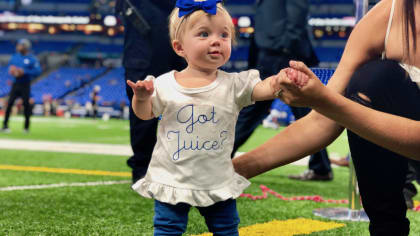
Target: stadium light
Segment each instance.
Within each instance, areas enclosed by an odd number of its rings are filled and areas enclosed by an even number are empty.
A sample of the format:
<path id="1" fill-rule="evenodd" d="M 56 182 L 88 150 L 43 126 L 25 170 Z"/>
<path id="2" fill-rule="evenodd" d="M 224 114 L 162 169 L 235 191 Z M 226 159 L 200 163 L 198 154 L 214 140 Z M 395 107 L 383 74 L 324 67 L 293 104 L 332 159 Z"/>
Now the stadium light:
<path id="1" fill-rule="evenodd" d="M 238 22 L 238 26 L 241 27 L 250 27 L 251 25 L 251 21 L 249 17 L 245 16 L 241 16 L 240 18 L 239 16 Z"/>
<path id="2" fill-rule="evenodd" d="M 117 20 L 115 16 L 109 15 L 107 15 L 104 19 L 104 25 L 107 26 L 111 27 L 116 25 L 117 24 Z"/>

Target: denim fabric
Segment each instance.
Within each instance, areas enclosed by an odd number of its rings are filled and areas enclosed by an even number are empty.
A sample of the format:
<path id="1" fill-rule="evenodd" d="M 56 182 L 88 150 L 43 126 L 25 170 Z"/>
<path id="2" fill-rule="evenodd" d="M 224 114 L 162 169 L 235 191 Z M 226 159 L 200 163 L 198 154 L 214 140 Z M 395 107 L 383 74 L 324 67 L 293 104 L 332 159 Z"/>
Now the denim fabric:
<path id="1" fill-rule="evenodd" d="M 230 199 L 215 204 L 208 207 L 197 207 L 200 213 L 205 219 L 205 221 L 210 232 L 212 232 L 214 236 L 238 236 L 238 225 L 240 221 L 239 218 L 236 206 L 236 200 Z M 191 207 L 189 204 L 181 203 L 176 205 L 172 205 L 155 200 L 154 232 L 154 236 L 171 236 L 175 235 L 180 236 L 184 233 L 187 227 L 188 218 L 188 214 Z"/>

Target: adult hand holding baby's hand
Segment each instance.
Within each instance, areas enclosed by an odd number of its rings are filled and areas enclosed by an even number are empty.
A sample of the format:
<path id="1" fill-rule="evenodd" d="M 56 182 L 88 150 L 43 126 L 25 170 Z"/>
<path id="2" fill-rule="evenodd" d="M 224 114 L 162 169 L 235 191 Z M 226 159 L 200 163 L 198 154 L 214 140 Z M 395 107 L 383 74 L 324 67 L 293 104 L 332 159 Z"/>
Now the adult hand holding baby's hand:
<path id="1" fill-rule="evenodd" d="M 279 86 L 282 91 L 281 95 L 279 98 L 287 104 L 289 105 L 301 107 L 312 107 L 316 106 L 320 103 L 322 103 L 322 95 L 325 89 L 325 87 L 316 76 L 304 63 L 295 61 L 290 61 L 290 68 L 283 69 L 279 74 L 280 78 Z"/>
<path id="2" fill-rule="evenodd" d="M 132 88 L 135 98 L 136 99 L 139 101 L 144 101 L 148 99 L 153 93 L 154 92 L 154 88 L 153 81 L 151 80 L 139 80 L 135 83 L 129 80 L 127 80 L 127 84 Z"/>

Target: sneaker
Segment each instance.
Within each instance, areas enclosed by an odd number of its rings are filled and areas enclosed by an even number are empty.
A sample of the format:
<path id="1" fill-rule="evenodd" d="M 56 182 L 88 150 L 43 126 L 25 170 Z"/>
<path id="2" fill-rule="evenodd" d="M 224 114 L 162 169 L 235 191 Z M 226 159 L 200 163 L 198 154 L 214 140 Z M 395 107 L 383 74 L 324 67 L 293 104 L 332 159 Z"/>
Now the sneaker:
<path id="1" fill-rule="evenodd" d="M 330 159 L 330 161 L 331 163 L 339 166 L 348 167 L 349 165 L 349 160 L 345 157 L 338 159 Z"/>
<path id="2" fill-rule="evenodd" d="M 271 121 L 265 119 L 262 123 L 264 128 L 268 128 L 275 129 L 275 130 L 279 128 L 279 125 Z"/>
<path id="3" fill-rule="evenodd" d="M 2 127 L 1 132 L 6 133 L 11 133 L 11 130 L 8 128 L 3 128 Z"/>
<path id="4" fill-rule="evenodd" d="M 25 129 L 22 131 L 26 134 L 30 133 L 29 132 L 29 129 Z"/>
<path id="5" fill-rule="evenodd" d="M 309 169 L 298 175 L 289 175 L 288 178 L 290 179 L 306 181 L 331 181 L 333 178 L 333 173 L 332 171 L 325 175 L 321 175 L 317 174 L 312 170 Z"/>

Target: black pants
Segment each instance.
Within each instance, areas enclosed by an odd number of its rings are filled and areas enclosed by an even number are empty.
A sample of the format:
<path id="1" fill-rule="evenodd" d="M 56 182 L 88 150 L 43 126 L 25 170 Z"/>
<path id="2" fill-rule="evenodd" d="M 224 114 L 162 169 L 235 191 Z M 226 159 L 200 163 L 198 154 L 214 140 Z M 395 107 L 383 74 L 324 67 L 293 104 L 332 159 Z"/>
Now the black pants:
<path id="1" fill-rule="evenodd" d="M 126 83 L 126 91 L 130 102 L 129 111 L 130 133 L 130 141 L 131 145 L 134 155 L 130 157 L 127 161 L 128 166 L 132 167 L 132 176 L 133 182 L 144 176 L 147 171 L 150 162 L 153 149 L 157 139 L 156 136 L 157 129 L 158 119 L 144 120 L 139 119 L 135 114 L 132 108 L 132 102 L 133 92 L 131 88 Z M 148 75 L 144 72 L 136 70 L 126 70 L 125 73 L 126 80 L 130 80 L 134 82 L 138 80 L 142 80 Z"/>
<path id="2" fill-rule="evenodd" d="M 408 159 L 402 156 L 383 148 L 364 139 L 348 130 L 348 136 L 351 153 L 355 167 L 363 206 L 370 219 L 369 228 L 371 235 L 409 235 L 409 222 L 406 216 L 406 206 L 403 194 L 403 188 L 407 177 Z M 416 84 L 411 81 L 404 70 L 393 60 L 376 60 L 367 63 L 358 69 L 354 74 L 347 88 L 346 96 L 363 105 L 373 109 L 415 120 L 420 120 L 420 91 Z M 363 99 L 364 95 L 370 100 Z"/>
<path id="3" fill-rule="evenodd" d="M 30 96 L 30 82 L 26 82 L 24 83 L 14 83 L 12 86 L 9 96 L 8 103 L 7 107 L 3 124 L 3 129 L 8 128 L 8 123 L 11 111 L 14 103 L 17 98 L 20 97 L 23 99 L 24 113 L 25 119 L 24 128 L 29 130 L 31 112 L 32 114 L 31 107 L 29 102 Z"/>
<path id="4" fill-rule="evenodd" d="M 126 92 L 130 102 L 129 111 L 130 133 L 130 142 L 134 155 L 130 157 L 127 161 L 128 166 L 130 166 L 132 170 L 132 180 L 134 182 L 141 178 L 146 174 L 151 158 L 154 147 L 157 140 L 157 131 L 158 119 L 156 118 L 149 120 L 140 120 L 135 114 L 132 108 L 132 103 L 133 91 L 126 83 Z M 152 75 L 157 76 L 170 70 L 170 67 L 179 71 L 185 67 L 185 62 L 179 57 L 177 57 L 173 52 L 163 61 L 158 65 L 156 65 L 151 68 L 143 70 L 125 69 L 125 79 L 135 82 L 139 80 L 143 80 L 148 75 Z M 161 65 L 165 66 L 163 69 Z"/>

